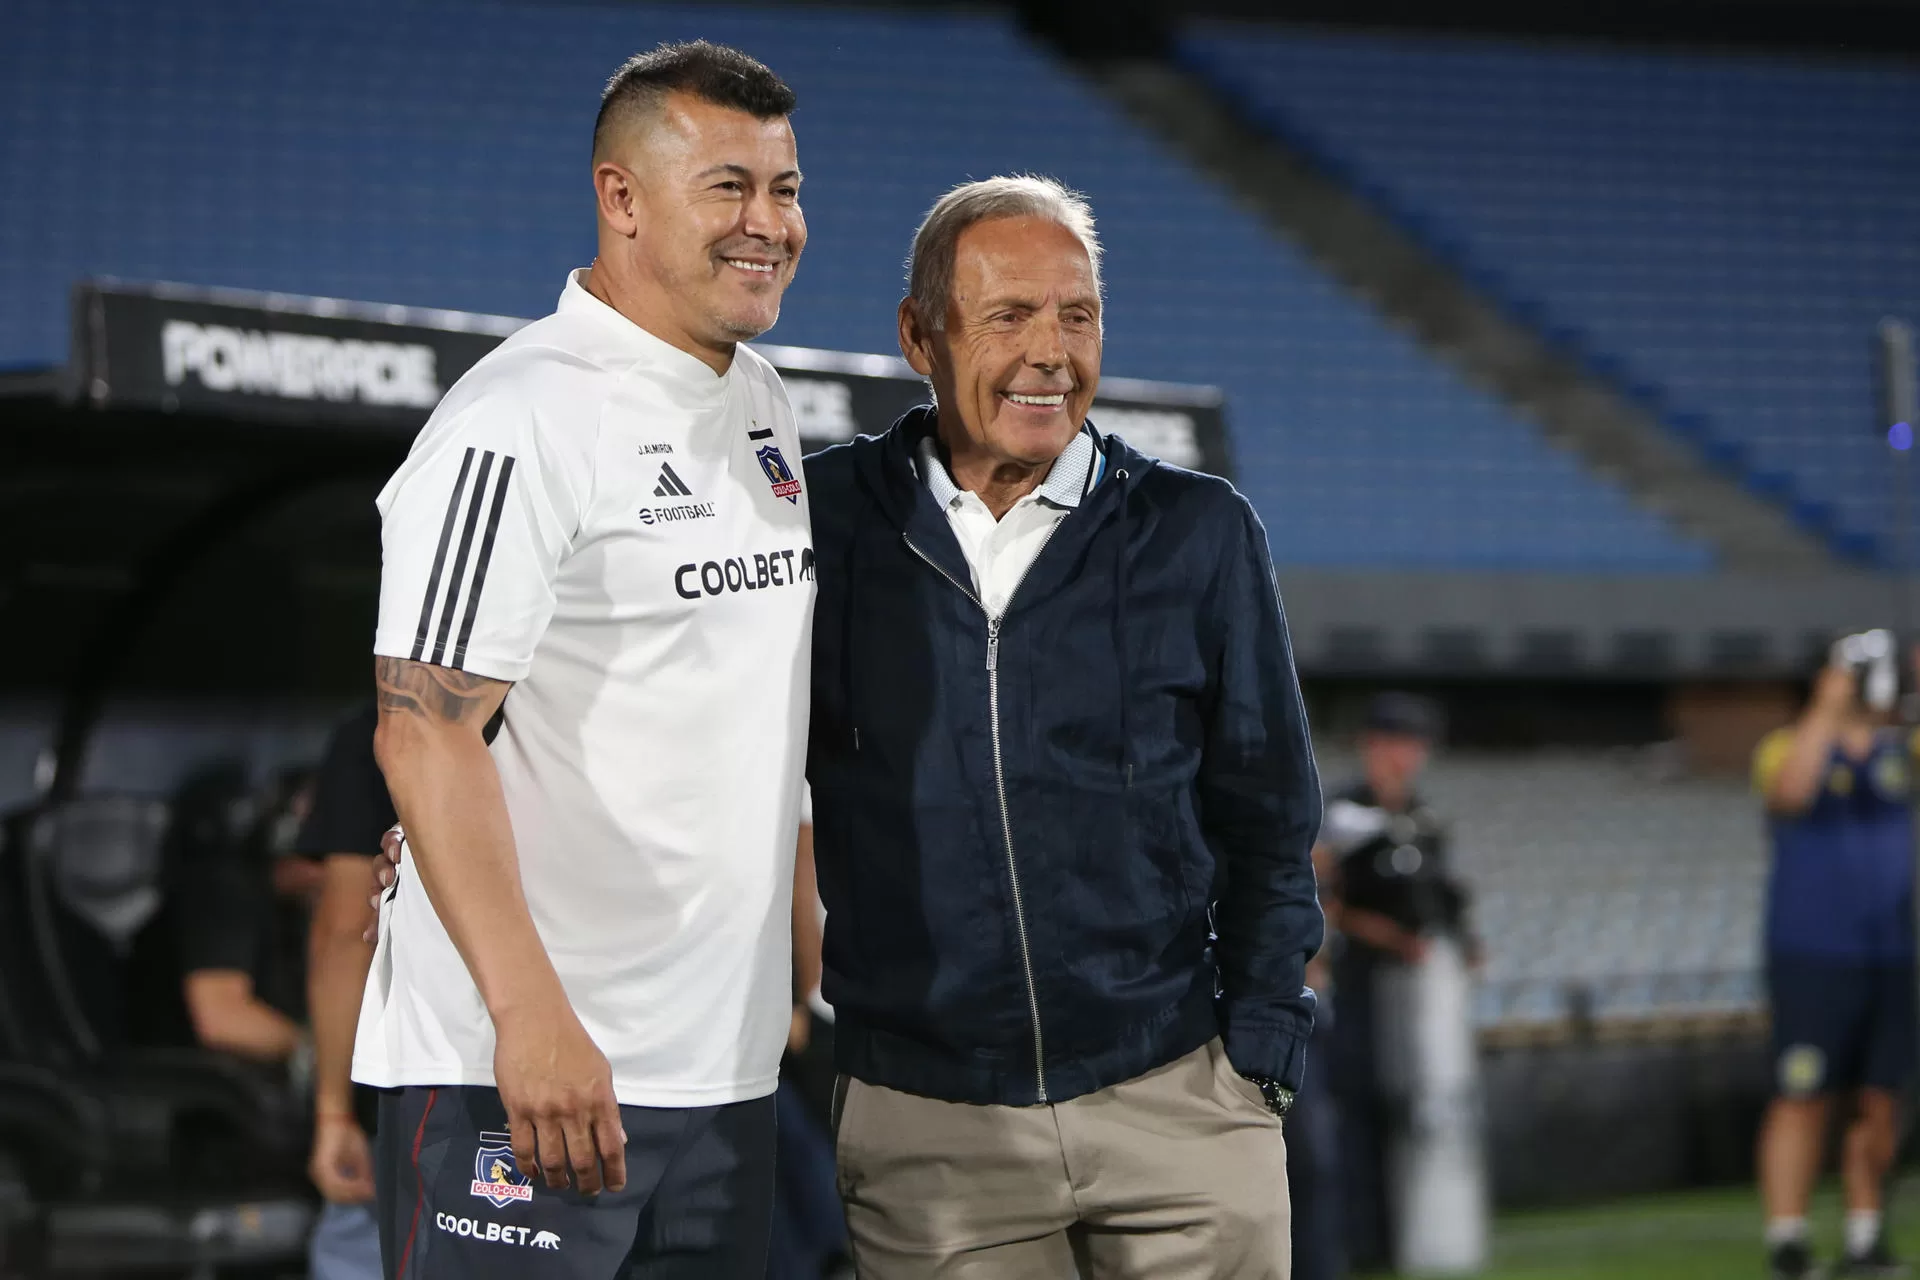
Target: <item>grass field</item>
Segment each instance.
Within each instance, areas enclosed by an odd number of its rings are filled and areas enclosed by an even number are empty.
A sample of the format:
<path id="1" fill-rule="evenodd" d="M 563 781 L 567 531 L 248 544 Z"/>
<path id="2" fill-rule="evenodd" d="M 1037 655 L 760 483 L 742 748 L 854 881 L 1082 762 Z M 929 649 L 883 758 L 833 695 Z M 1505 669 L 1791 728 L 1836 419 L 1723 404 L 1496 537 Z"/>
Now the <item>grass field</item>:
<path id="1" fill-rule="evenodd" d="M 1484 1280 L 1758 1280 L 1766 1275 L 1759 1243 L 1760 1219 L 1756 1195 L 1750 1188 L 1681 1193 L 1590 1208 L 1520 1212 L 1503 1216 L 1495 1226 L 1494 1265 Z M 1920 1257 L 1920 1177 L 1906 1177 L 1892 1191 L 1890 1210 L 1896 1251 L 1909 1262 Z M 1829 1262 L 1838 1252 L 1841 1211 L 1837 1188 L 1828 1187 L 1818 1195 L 1812 1217 L 1820 1260 Z"/>

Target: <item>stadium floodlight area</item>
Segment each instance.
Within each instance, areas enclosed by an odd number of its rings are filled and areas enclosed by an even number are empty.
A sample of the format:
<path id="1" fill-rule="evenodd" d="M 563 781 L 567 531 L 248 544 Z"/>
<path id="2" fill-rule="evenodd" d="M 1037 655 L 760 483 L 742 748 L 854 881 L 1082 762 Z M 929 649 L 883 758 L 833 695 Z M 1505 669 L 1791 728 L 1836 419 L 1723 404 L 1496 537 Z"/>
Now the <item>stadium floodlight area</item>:
<path id="1" fill-rule="evenodd" d="M 1877 411 L 1872 349 L 1883 316 L 1920 314 L 1920 131 L 1920 76 L 1908 65 L 1797 63 L 1781 58 L 1536 47 L 1508 42 L 1395 38 L 1206 23 L 1185 44 L 1189 61 L 1271 127 L 1379 204 L 1517 316 L 1626 391 L 1847 555 L 1897 563 L 1887 421 Z"/>
<path id="2" fill-rule="evenodd" d="M 620 56 L 661 40 L 705 36 L 759 53 L 794 85 L 812 241 L 772 343 L 847 351 L 890 352 L 910 230 L 939 193 L 960 180 L 1013 171 L 1049 172 L 1090 195 L 1108 248 L 1107 368 L 1136 377 L 1219 386 L 1229 408 L 1235 476 L 1265 518 L 1278 560 L 1295 565 L 1693 573 L 1711 568 L 1712 552 L 1547 441 L 1531 424 L 1430 357 L 1020 33 L 1010 19 L 991 15 L 463 2 L 280 4 L 209 0 L 185 10 L 127 0 L 16 0 L 0 19 L 0 368 L 51 368 L 67 361 L 66 294 L 75 281 L 108 275 L 523 316 L 548 311 L 566 271 L 592 257 L 585 153 L 600 84 Z"/>

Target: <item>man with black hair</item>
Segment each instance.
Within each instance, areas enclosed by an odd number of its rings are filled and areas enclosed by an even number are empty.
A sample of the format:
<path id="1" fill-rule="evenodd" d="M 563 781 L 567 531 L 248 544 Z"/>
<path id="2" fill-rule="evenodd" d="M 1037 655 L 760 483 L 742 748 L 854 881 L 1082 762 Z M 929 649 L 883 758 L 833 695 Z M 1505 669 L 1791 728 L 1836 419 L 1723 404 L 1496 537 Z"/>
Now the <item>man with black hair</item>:
<path id="1" fill-rule="evenodd" d="M 391 1277 L 759 1278 L 765 1263 L 772 1195 L 776 1072 L 792 1016 L 789 916 L 806 724 L 814 567 L 795 419 L 772 367 L 741 344 L 772 326 L 806 240 L 788 87 L 740 51 L 697 42 L 663 47 L 628 61 L 608 83 L 593 138 L 598 258 L 569 277 L 555 313 L 512 335 L 450 389 L 381 496 L 384 558 L 377 638 L 378 759 L 408 836 L 398 882 L 387 898 L 355 1047 L 354 1078 L 384 1088 L 375 1157 L 384 1262 Z"/>

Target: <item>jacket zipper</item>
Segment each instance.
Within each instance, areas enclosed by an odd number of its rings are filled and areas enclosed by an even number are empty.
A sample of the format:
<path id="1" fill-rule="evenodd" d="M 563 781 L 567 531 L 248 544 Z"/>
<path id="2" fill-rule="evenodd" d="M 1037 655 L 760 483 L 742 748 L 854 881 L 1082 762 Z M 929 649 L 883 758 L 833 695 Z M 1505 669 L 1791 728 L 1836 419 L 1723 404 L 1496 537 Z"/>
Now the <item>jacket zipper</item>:
<path id="1" fill-rule="evenodd" d="M 1001 623 L 1034 561 L 1029 562 L 1007 597 L 1006 605 L 998 615 L 989 612 L 976 593 L 935 562 L 903 533 L 903 540 L 910 550 L 975 603 L 986 617 L 988 637 L 986 668 L 989 679 L 990 732 L 994 773 L 1024 977 L 1026 984 L 1035 1050 L 1037 1101 L 1044 1105 L 1048 1100 L 1044 1063 L 1044 1040 L 1014 845 L 1004 775 L 1000 727 L 998 653 Z M 1051 529 L 1032 559 L 1036 560 L 1052 537 Z"/>

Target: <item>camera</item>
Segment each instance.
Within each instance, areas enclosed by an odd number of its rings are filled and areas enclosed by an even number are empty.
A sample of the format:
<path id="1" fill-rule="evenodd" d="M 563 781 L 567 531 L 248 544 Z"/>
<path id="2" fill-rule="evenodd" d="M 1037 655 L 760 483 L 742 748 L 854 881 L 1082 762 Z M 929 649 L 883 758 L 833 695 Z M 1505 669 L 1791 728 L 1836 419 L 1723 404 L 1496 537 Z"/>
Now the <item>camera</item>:
<path id="1" fill-rule="evenodd" d="M 1834 643 L 1830 657 L 1831 664 L 1847 668 L 1854 676 L 1856 697 L 1862 705 L 1876 712 L 1891 712 L 1899 702 L 1902 690 L 1901 667 L 1894 633 L 1885 629 L 1874 629 L 1843 637 Z"/>

